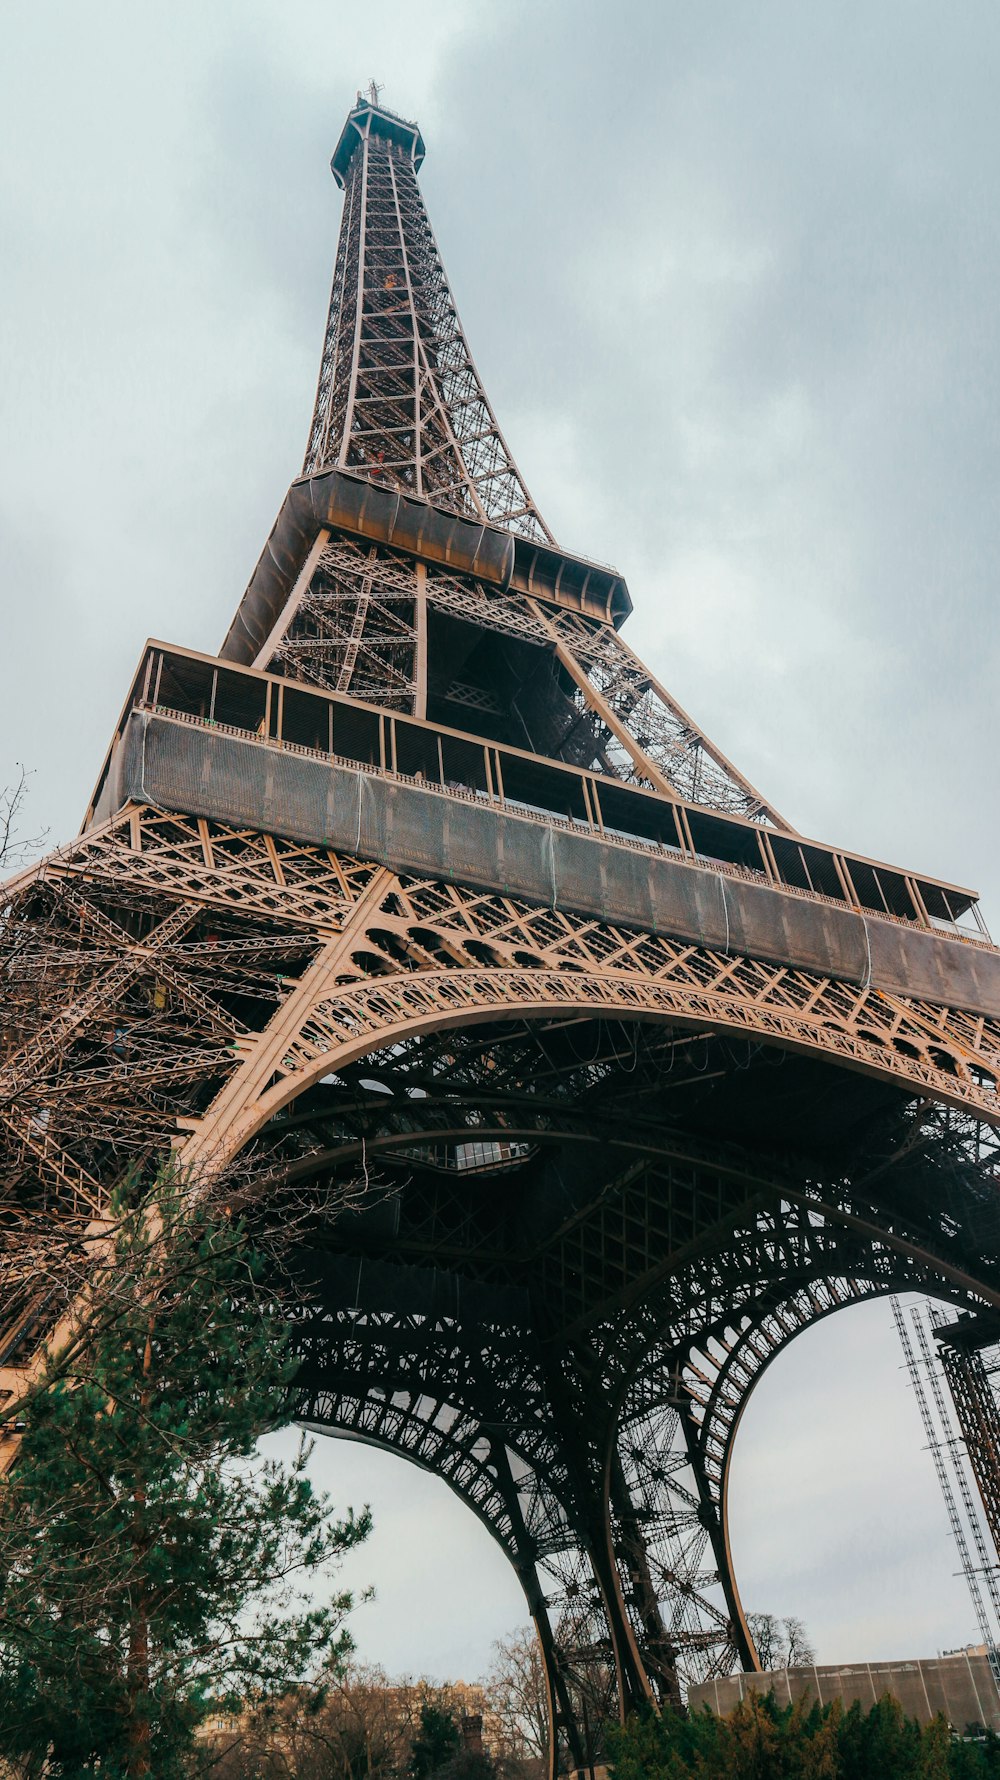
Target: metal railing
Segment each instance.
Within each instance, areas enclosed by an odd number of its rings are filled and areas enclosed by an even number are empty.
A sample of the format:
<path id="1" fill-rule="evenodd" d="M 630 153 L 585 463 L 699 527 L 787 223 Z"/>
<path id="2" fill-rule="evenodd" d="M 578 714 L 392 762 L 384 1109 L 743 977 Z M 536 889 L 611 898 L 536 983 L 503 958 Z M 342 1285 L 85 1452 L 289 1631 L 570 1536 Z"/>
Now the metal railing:
<path id="1" fill-rule="evenodd" d="M 921 932 L 935 932 L 966 945 L 993 953 L 1000 950 L 990 939 L 978 937 L 935 918 L 932 929 L 916 919 L 846 901 L 812 889 L 771 878 L 762 870 L 698 853 L 691 854 L 661 842 L 655 842 L 598 825 L 585 818 L 568 818 L 499 794 L 408 773 L 242 728 L 222 721 L 139 699 L 132 708 L 195 727 L 390 782 L 409 785 L 456 801 L 514 814 L 518 819 L 579 834 L 653 858 L 669 858 L 680 864 L 739 881 L 773 889 L 792 896 Z"/>

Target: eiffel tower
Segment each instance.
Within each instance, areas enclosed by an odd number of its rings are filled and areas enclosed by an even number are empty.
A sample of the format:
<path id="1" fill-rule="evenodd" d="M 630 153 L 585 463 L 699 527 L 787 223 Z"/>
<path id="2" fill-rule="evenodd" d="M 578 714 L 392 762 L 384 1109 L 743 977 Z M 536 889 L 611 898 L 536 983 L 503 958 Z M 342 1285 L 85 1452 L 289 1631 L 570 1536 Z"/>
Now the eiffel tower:
<path id="1" fill-rule="evenodd" d="M 41 1211 L 75 1230 L 106 1214 L 114 1181 L 170 1149 L 209 1171 L 246 1157 L 274 1200 L 349 1180 L 378 1181 L 356 1211 L 317 1228 L 299 1337 L 302 1422 L 396 1452 L 444 1479 L 486 1526 L 515 1567 L 539 1636 L 550 1698 L 554 1768 L 592 1761 L 605 1722 L 640 1703 L 678 1700 L 689 1682 L 757 1662 L 729 1551 L 728 1494 L 733 1439 L 755 1382 L 791 1339 L 830 1313 L 880 1294 L 916 1288 L 989 1322 L 1000 1301 L 997 1159 L 1000 968 L 971 891 L 804 838 L 725 756 L 623 641 L 632 600 L 620 574 L 557 545 L 508 448 L 471 356 L 418 187 L 423 137 L 368 93 L 350 111 L 331 164 L 345 201 L 309 446 L 217 657 L 154 641 L 144 648 L 80 835 L 10 885 L 4 931 L 39 994 L 11 1004 L 0 1075 L 4 1280 L 0 1389 L 9 1410 L 29 1386 L 59 1306 L 32 1275 L 19 1235 Z"/>

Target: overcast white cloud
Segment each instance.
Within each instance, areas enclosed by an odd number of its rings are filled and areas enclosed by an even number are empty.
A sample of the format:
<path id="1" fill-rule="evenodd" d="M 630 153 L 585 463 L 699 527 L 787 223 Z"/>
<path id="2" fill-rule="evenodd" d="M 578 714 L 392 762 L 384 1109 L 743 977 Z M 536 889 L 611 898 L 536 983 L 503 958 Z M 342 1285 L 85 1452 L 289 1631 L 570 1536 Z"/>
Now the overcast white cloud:
<path id="1" fill-rule="evenodd" d="M 783 0 L 695 7 L 672 0 L 344 4 L 343 0 L 175 0 L 171 7 L 41 0 L 5 10 L 0 100 L 3 357 L 0 522 L 4 600 L 0 781 L 20 758 L 36 770 L 34 809 L 59 840 L 75 830 L 144 636 L 215 648 L 303 452 L 340 209 L 326 163 L 355 88 L 377 74 L 392 105 L 421 121 L 429 148 L 422 184 L 481 371 L 534 494 L 565 544 L 620 566 L 637 602 L 629 638 L 744 769 L 804 831 L 980 887 L 1000 926 L 1000 849 L 990 813 L 996 743 L 1000 214 L 997 179 L 1000 14 L 984 0 L 947 10 L 916 0 L 851 0 L 829 9 Z M 738 1440 L 734 1542 L 749 1604 L 802 1614 L 827 1659 L 924 1653 L 974 1635 L 913 1405 L 903 1392 L 889 1313 L 875 1305 L 812 1331 L 765 1377 Z M 325 1442 L 316 1466 L 343 1500 L 372 1496 L 378 1529 L 351 1574 L 377 1578 L 381 1599 L 356 1621 L 363 1655 L 401 1669 L 475 1673 L 496 1634 L 522 1616 L 514 1584 L 484 1532 L 438 1485 L 381 1456 Z"/>

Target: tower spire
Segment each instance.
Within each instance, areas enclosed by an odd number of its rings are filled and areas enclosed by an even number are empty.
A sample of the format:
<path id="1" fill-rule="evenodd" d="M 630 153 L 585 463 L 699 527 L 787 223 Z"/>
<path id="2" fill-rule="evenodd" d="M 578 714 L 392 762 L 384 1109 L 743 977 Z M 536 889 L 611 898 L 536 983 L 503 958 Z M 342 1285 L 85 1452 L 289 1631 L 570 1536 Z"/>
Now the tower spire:
<path id="1" fill-rule="evenodd" d="M 382 107 L 373 89 L 349 113 L 330 164 L 345 200 L 318 392 L 303 476 L 293 483 L 222 648 L 224 657 L 354 698 L 489 738 L 691 802 L 787 829 L 787 823 L 630 651 L 617 633 L 632 604 L 618 573 L 556 547 L 506 445 L 470 354 L 417 184 L 425 146 L 418 125 Z"/>
<path id="2" fill-rule="evenodd" d="M 380 106 L 378 86 L 373 81 L 367 94 L 359 94 L 338 141 L 330 166 L 345 198 L 317 396 L 304 465 L 306 475 L 330 467 L 362 469 L 391 486 L 408 489 L 442 506 L 541 541 L 552 540 L 504 439 L 472 358 L 415 177 L 426 152 L 419 127 Z"/>

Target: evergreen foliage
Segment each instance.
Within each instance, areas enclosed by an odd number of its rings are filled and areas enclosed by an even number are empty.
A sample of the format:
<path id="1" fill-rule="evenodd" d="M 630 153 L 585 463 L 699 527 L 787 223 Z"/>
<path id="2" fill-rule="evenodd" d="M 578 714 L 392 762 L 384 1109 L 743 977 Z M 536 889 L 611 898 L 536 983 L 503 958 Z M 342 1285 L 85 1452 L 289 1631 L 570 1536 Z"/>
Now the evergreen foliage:
<path id="1" fill-rule="evenodd" d="M 427 1780 L 441 1770 L 458 1754 L 461 1744 L 460 1732 L 452 1714 L 432 1704 L 426 1704 L 421 1708 L 419 1728 L 412 1745 L 409 1766 L 410 1780 Z"/>
<path id="2" fill-rule="evenodd" d="M 845 1711 L 839 1700 L 823 1708 L 814 1703 L 779 1706 L 772 1695 L 749 1694 L 728 1718 L 716 1717 L 706 1707 L 687 1716 L 667 1710 L 662 1717 L 638 1716 L 612 1735 L 610 1756 L 615 1780 L 791 1780 L 1000 1780 L 1000 1737 L 978 1730 L 974 1736 L 955 1736 L 941 1717 L 924 1727 L 905 1717 L 898 1703 L 887 1696 L 866 1712 L 856 1703 Z"/>
<path id="3" fill-rule="evenodd" d="M 167 1172 L 143 1205 L 119 1204 L 87 1326 L 61 1352 L 31 1403 L 17 1465 L 0 1488 L 0 1755 L 21 1760 L 23 1772 L 168 1780 L 184 1771 L 184 1756 L 206 1711 L 280 1694 L 321 1661 L 338 1663 L 351 1647 L 342 1623 L 352 1598 L 340 1592 L 324 1607 L 302 1597 L 301 1574 L 322 1571 L 368 1532 L 368 1514 L 337 1519 L 327 1498 L 314 1493 L 306 1473 L 307 1446 L 290 1465 L 254 1456 L 259 1435 L 290 1419 L 293 1364 L 288 1339 L 243 1228 L 223 1215 L 209 1218 L 184 1182 Z"/>

